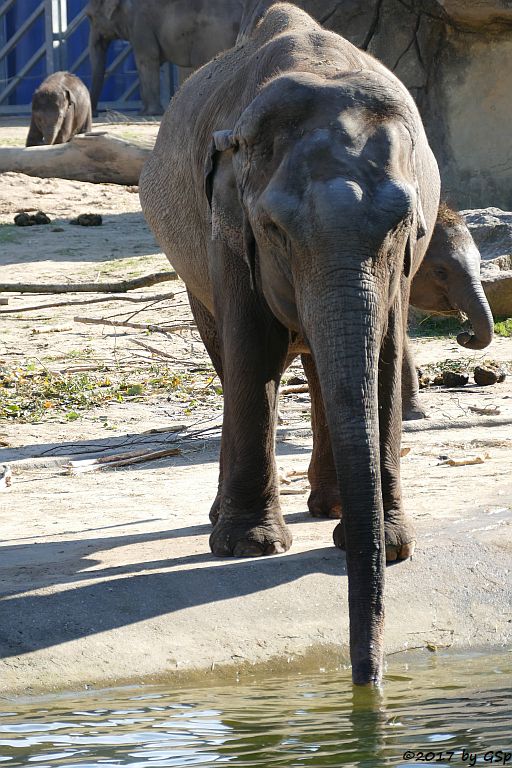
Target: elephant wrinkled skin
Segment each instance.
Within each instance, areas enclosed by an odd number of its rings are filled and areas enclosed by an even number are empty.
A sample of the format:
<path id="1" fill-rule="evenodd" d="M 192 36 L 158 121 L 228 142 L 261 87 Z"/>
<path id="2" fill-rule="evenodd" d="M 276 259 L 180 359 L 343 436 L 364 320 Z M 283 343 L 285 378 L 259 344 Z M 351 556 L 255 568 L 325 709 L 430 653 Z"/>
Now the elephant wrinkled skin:
<path id="1" fill-rule="evenodd" d="M 399 472 L 401 417 L 401 368 L 410 278 L 425 252 L 434 225 L 439 201 L 439 174 L 413 100 L 403 85 L 383 66 L 339 36 L 325 31 L 305 13 L 288 4 L 276 4 L 245 34 L 243 42 L 206 65 L 183 84 L 163 118 L 155 148 L 139 179 L 142 209 L 163 250 L 186 283 L 198 328 L 223 384 L 224 404 L 220 483 L 210 544 L 215 555 L 251 556 L 284 552 L 291 546 L 291 536 L 281 514 L 274 451 L 277 394 L 280 378 L 291 354 L 304 353 L 311 378 L 318 380 L 317 415 L 328 425 L 344 518 L 335 531 L 335 542 L 346 547 L 349 594 L 351 660 L 355 683 L 377 684 L 382 673 L 384 604 L 383 597 L 386 546 L 400 559 L 410 556 L 414 546 L 414 533 L 403 511 Z"/>

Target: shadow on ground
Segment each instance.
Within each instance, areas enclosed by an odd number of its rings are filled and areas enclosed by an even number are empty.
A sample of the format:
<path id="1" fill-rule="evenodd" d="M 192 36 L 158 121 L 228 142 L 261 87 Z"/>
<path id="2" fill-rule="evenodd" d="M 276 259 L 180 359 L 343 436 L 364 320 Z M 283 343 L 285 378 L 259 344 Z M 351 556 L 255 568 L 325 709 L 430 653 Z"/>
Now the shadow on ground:
<path id="1" fill-rule="evenodd" d="M 220 561 L 208 552 L 173 558 L 171 545 L 168 559 L 83 572 L 99 561 L 89 559 L 89 552 L 157 540 L 209 534 L 210 526 L 204 525 L 151 533 L 53 543 L 40 543 L 15 547 L 1 547 L 0 554 L 3 562 L 10 558 L 22 576 L 21 551 L 32 564 L 41 561 L 41 583 L 36 584 L 41 589 L 44 583 L 71 583 L 71 587 L 49 594 L 24 594 L 4 598 L 0 604 L 0 658 L 9 658 L 193 607 L 228 600 L 271 589 L 316 573 L 337 575 L 346 574 L 345 555 L 332 547 L 278 557 L 229 561 Z M 76 580 L 98 578 L 96 583 L 76 587 Z M 178 568 L 169 572 L 146 573 L 166 568 Z M 50 568 L 54 569 L 53 575 L 45 572 Z"/>

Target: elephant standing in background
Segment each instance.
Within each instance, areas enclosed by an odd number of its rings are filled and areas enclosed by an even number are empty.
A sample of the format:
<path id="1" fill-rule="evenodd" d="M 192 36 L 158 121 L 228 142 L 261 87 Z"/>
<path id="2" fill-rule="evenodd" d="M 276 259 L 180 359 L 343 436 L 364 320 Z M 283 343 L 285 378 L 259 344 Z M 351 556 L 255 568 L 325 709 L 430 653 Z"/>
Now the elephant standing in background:
<path id="1" fill-rule="evenodd" d="M 492 313 L 482 287 L 480 275 L 480 255 L 465 221 L 459 214 L 442 204 L 439 209 L 437 220 L 429 247 L 411 285 L 410 304 L 420 310 L 443 314 L 465 313 L 472 325 L 473 335 L 465 332 L 459 334 L 456 339 L 460 345 L 469 350 L 481 350 L 492 342 L 494 323 Z M 411 353 L 407 350 L 404 360 L 403 381 L 403 413 L 405 419 L 420 418 L 425 415 L 418 403 L 419 387 L 417 373 Z"/>
<path id="2" fill-rule="evenodd" d="M 90 97 L 87 89 L 83 82 L 76 76 L 68 72 L 59 71 L 48 76 L 34 92 L 32 100 L 32 112 L 30 125 L 26 143 L 27 147 L 45 144 L 49 145 L 65 143 L 71 140 L 74 135 L 90 131 L 92 126 L 92 118 Z"/>
<path id="3" fill-rule="evenodd" d="M 230 47 L 236 39 L 241 16 L 241 3 L 237 0 L 222 0 L 222 4 L 211 0 L 89 0 L 85 10 L 90 22 L 89 53 L 92 71 L 91 97 L 93 112 L 97 109 L 105 75 L 107 50 L 110 42 L 116 39 L 129 40 L 132 46 L 139 76 L 142 105 L 141 114 L 162 114 L 163 110 L 160 102 L 160 67 L 163 62 L 170 61 L 180 66 L 196 68 L 208 61 L 218 52 Z"/>
<path id="4" fill-rule="evenodd" d="M 403 85 L 383 66 L 339 36 L 325 31 L 295 5 L 275 4 L 252 29 L 246 30 L 244 41 L 193 74 L 178 91 L 163 118 L 154 151 L 142 171 L 139 187 L 143 212 L 165 253 L 186 283 L 197 325 L 223 385 L 224 403 L 220 486 L 209 545 L 217 556 L 255 556 L 286 551 L 292 541 L 280 509 L 274 446 L 279 381 L 290 354 L 303 353 L 319 383 L 322 409 L 328 426 L 344 516 L 334 533 L 336 544 L 346 548 L 349 589 L 350 641 L 353 680 L 360 684 L 377 684 L 382 674 L 385 561 L 407 558 L 414 549 L 414 531 L 403 510 L 400 481 L 401 371 L 410 281 L 427 248 L 439 205 L 439 174 L 414 101 Z"/>

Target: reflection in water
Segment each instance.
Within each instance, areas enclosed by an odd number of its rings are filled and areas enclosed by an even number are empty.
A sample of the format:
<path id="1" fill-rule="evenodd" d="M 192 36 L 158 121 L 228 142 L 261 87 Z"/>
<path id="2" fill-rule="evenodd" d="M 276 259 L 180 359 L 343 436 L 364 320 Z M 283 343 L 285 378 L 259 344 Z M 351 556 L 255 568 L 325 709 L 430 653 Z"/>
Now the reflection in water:
<path id="1" fill-rule="evenodd" d="M 362 768 L 477 765 L 498 764 L 498 750 L 511 751 L 512 693 L 509 686 L 512 663 L 510 655 L 488 656 L 476 655 L 430 657 L 417 662 L 411 670 L 406 663 L 394 660 L 382 691 L 351 688 L 349 672 L 298 676 L 173 692 L 158 686 L 119 689 L 83 694 L 0 701 L 0 765 L 79 768 L 126 766 L 133 768 L 168 766 L 215 766 L 226 764 L 239 768 L 282 766 L 286 768 L 356 766 Z M 492 764 L 488 752 L 494 751 Z"/>

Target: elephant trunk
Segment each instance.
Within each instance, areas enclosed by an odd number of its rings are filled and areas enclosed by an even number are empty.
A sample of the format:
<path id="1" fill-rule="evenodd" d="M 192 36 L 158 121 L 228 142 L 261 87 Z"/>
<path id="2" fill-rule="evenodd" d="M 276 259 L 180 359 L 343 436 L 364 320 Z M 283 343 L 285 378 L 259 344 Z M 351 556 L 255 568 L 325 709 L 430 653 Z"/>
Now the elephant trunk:
<path id="1" fill-rule="evenodd" d="M 384 528 L 380 470 L 378 399 L 378 361 L 382 322 L 379 316 L 379 303 L 376 292 L 367 289 L 362 278 L 344 277 L 339 287 L 317 290 L 309 283 L 308 290 L 313 299 L 298 300 L 300 319 L 317 367 L 331 437 L 343 511 L 348 579 L 350 630 L 350 647 L 353 683 L 361 685 L 378 684 L 382 673 L 384 610 L 383 598 L 385 561 Z"/>
<path id="2" fill-rule="evenodd" d="M 64 118 L 64 115 L 59 115 L 59 116 L 56 122 L 50 122 L 47 124 L 43 125 L 42 131 L 43 135 L 44 143 L 47 145 L 54 145 L 56 142 L 59 134 L 61 130 Z"/>
<path id="3" fill-rule="evenodd" d="M 474 333 L 463 332 L 457 336 L 457 342 L 467 349 L 477 350 L 482 349 L 489 345 L 492 341 L 494 326 L 493 316 L 478 276 L 470 278 L 465 282 L 461 282 L 454 288 L 450 298 L 454 305 L 467 314 Z"/>
<path id="4" fill-rule="evenodd" d="M 90 93 L 91 99 L 91 105 L 93 113 L 96 113 L 98 104 L 103 86 L 106 68 L 106 58 L 108 42 L 91 27 L 89 42 L 89 55 L 91 64 L 92 76 Z"/>

